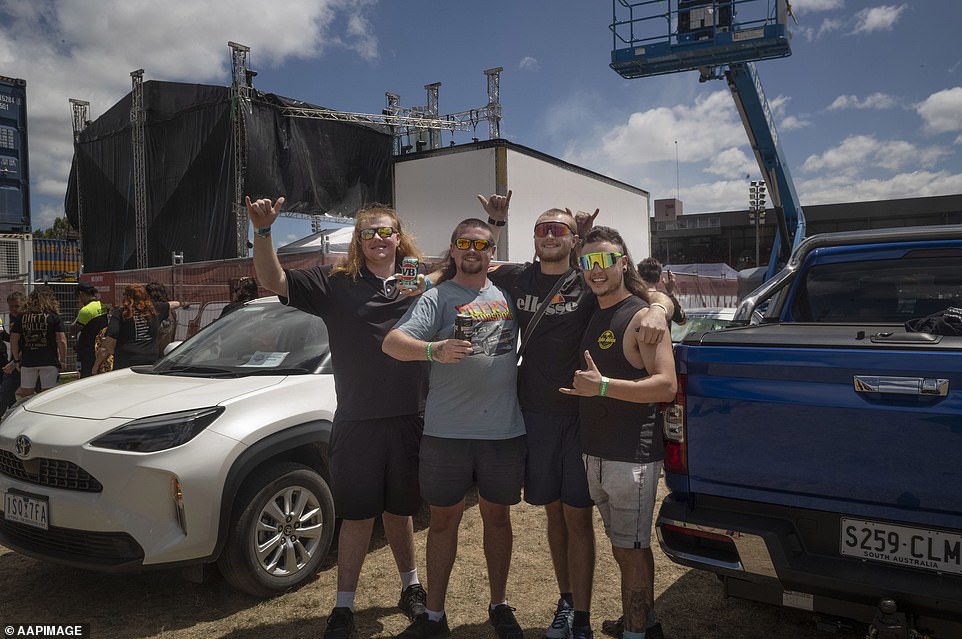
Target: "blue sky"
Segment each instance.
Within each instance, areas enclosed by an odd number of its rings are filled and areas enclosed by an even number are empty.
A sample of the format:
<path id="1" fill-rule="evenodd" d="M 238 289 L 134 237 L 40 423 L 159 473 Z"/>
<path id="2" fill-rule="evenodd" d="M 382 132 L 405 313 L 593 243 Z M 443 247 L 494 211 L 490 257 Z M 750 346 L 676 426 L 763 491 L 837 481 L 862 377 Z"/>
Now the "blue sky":
<path id="1" fill-rule="evenodd" d="M 143 67 L 146 79 L 229 85 L 228 39 L 249 45 L 255 88 L 342 110 L 377 113 L 384 107 L 386 90 L 400 94 L 402 106 L 425 105 L 425 83 L 440 82 L 440 112 L 450 114 L 486 104 L 485 69 L 501 65 L 502 137 L 650 191 L 654 199 L 680 196 L 687 214 L 747 207 L 747 181 L 760 177 L 732 99 L 723 81 L 699 83 L 696 71 L 627 81 L 609 69 L 612 8 L 608 0 L 489 0 L 485 2 L 410 0 L 288 0 L 278 3 L 204 0 L 156 2 L 141 0 L 0 0 L 0 74 L 27 79 L 33 216 L 35 228 L 45 228 L 60 214 L 72 154 L 69 97 L 89 100 L 94 119 L 130 91 L 130 71 Z M 962 193 L 962 47 L 958 39 L 962 2 L 885 3 L 848 0 L 794 0 L 793 56 L 757 64 L 802 205 Z M 282 243 L 308 233 L 307 223 L 289 221 L 278 239 Z M 468 140 L 471 134 L 444 135 L 443 142 Z"/>

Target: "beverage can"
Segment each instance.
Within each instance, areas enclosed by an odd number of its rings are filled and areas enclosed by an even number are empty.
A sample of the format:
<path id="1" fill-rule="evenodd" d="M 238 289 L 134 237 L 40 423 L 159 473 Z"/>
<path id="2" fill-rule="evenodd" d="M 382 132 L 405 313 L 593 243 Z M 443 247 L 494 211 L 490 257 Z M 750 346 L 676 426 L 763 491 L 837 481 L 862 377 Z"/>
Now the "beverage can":
<path id="1" fill-rule="evenodd" d="M 400 278 L 398 284 L 401 288 L 414 289 L 418 287 L 418 267 L 419 263 L 417 257 L 404 257 L 402 260 Z"/>
<path id="2" fill-rule="evenodd" d="M 464 313 L 459 313 L 455 319 L 455 324 L 454 339 L 458 339 L 468 341 L 472 340 L 474 330 L 473 327 L 473 319 L 470 314 Z"/>

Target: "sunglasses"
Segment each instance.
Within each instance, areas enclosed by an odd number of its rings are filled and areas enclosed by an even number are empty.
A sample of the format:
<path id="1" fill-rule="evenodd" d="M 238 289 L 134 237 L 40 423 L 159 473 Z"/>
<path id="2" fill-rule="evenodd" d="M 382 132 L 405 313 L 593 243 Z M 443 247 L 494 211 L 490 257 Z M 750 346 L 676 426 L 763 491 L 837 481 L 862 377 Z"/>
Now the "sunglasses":
<path id="1" fill-rule="evenodd" d="M 540 238 L 547 237 L 549 233 L 556 238 L 569 236 L 573 234 L 572 229 L 566 224 L 559 222 L 543 222 L 535 225 L 534 230 L 535 237 Z"/>
<path id="2" fill-rule="evenodd" d="M 493 245 L 492 240 L 482 239 L 470 239 L 461 237 L 456 239 L 454 242 L 455 248 L 462 250 L 467 250 L 473 247 L 474 251 L 484 251 Z"/>
<path id="3" fill-rule="evenodd" d="M 383 239 L 389 238 L 396 233 L 399 233 L 393 227 L 378 227 L 376 228 L 372 228 L 362 229 L 359 233 L 360 238 L 363 240 L 372 240 L 376 235 Z"/>
<path id="4" fill-rule="evenodd" d="M 579 263 L 582 270 L 588 271 L 592 270 L 595 266 L 605 269 L 613 266 L 623 254 L 616 252 L 591 252 L 579 256 Z"/>

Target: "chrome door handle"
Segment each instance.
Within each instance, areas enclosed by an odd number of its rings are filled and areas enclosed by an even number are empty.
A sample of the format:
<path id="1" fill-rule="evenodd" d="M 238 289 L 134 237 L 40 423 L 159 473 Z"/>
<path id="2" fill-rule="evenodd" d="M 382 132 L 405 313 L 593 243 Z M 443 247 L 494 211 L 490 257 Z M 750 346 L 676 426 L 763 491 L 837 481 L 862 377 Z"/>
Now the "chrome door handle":
<path id="1" fill-rule="evenodd" d="M 854 375 L 853 379 L 855 391 L 862 393 L 878 393 L 908 395 L 936 396 L 943 397 L 948 396 L 949 384 L 949 379 L 933 378 L 873 376 Z"/>

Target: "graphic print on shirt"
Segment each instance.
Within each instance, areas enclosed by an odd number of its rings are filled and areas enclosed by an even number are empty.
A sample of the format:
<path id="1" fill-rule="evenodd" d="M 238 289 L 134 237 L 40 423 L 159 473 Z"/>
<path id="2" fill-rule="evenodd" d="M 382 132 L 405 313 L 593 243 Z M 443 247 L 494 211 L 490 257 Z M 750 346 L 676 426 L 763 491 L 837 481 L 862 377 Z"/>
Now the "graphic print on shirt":
<path id="1" fill-rule="evenodd" d="M 545 315 L 563 315 L 577 311 L 579 307 L 578 296 L 576 295 L 571 296 L 571 301 L 566 300 L 565 296 L 560 292 L 555 295 L 547 306 L 545 311 Z M 527 294 L 518 298 L 517 303 L 518 310 L 531 313 L 536 313 L 541 303 L 541 298 L 535 295 Z"/>
<path id="2" fill-rule="evenodd" d="M 473 334 L 472 338 L 473 350 L 472 354 L 484 353 L 489 356 L 501 355 L 513 351 L 515 347 L 511 327 L 506 327 L 505 323 L 513 320 L 513 316 L 509 305 L 504 302 L 479 302 L 475 301 L 456 307 L 458 314 L 469 314 L 473 321 Z"/>
<path id="3" fill-rule="evenodd" d="M 597 341 L 598 345 L 602 350 L 606 350 L 612 347 L 617 341 L 615 336 L 612 330 L 607 329 L 600 335 Z"/>
<path id="4" fill-rule="evenodd" d="M 134 327 L 135 336 L 134 341 L 139 342 L 151 340 L 150 331 L 150 319 L 144 315 L 137 313 L 135 313 L 132 319 Z"/>

